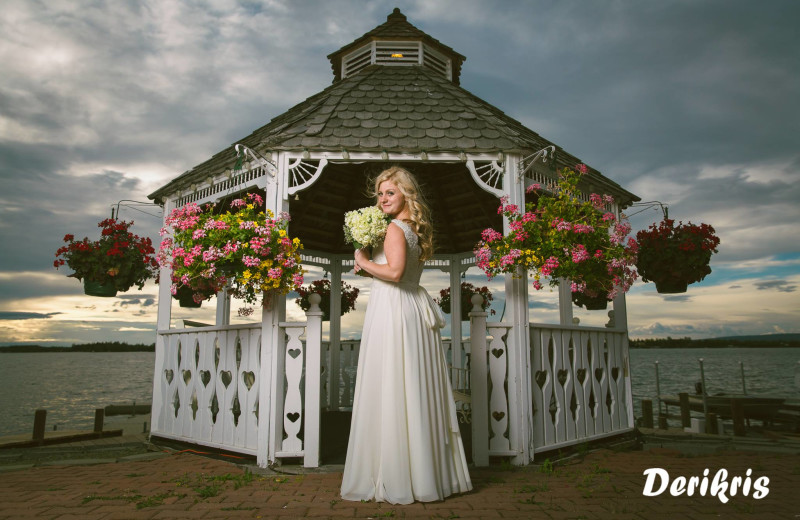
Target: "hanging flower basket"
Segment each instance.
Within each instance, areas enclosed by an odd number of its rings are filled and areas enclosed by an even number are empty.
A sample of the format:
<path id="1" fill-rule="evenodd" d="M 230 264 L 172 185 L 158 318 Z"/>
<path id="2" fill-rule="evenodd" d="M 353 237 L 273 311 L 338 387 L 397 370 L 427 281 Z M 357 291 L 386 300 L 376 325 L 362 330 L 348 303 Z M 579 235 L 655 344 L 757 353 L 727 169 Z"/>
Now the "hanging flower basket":
<path id="1" fill-rule="evenodd" d="M 158 265 L 151 239 L 147 237 L 140 237 L 129 232 L 133 222 L 119 221 L 112 219 L 105 219 L 97 225 L 102 228 L 100 240 L 90 241 L 87 237 L 77 242 L 72 234 L 65 235 L 64 240 L 66 244 L 57 250 L 54 265 L 56 269 L 66 264 L 75 272 L 68 276 L 84 281 L 84 291 L 87 295 L 107 297 L 115 296 L 117 291 L 125 292 L 135 285 L 141 290 L 147 280 L 156 276 Z"/>
<path id="2" fill-rule="evenodd" d="M 479 294 L 483 297 L 482 310 L 485 311 L 489 308 L 493 299 L 492 293 L 486 286 L 479 288 L 468 282 L 461 282 L 461 321 L 469 321 L 469 313 L 472 309 L 471 298 L 473 294 Z M 440 297 L 434 299 L 441 309 L 443 313 L 450 314 L 451 310 L 451 288 L 449 287 L 444 289 L 440 290 Z M 495 314 L 495 310 L 491 310 L 490 314 Z"/>
<path id="3" fill-rule="evenodd" d="M 93 280 L 85 279 L 83 280 L 84 288 L 84 292 L 86 295 L 98 297 L 113 297 L 117 295 L 117 290 L 113 283 L 103 283 Z"/>
<path id="4" fill-rule="evenodd" d="M 300 239 L 288 237 L 289 215 L 284 213 L 277 220 L 271 211 L 262 209 L 264 200 L 257 194 L 249 193 L 245 197 L 233 200 L 228 210 L 219 214 L 214 205 L 207 205 L 203 208 L 191 203 L 172 211 L 167 218 L 158 258 L 159 264 L 172 270 L 171 294 L 176 295 L 180 287 L 188 287 L 193 293 L 193 301 L 199 302 L 216 294 L 229 284 L 232 295 L 254 305 L 260 297 L 265 305 L 269 305 L 273 293 L 285 294 L 300 287 L 303 281 L 303 271 L 300 261 Z M 247 307 L 239 310 L 239 315 L 250 315 L 254 309 Z"/>
<path id="5" fill-rule="evenodd" d="M 304 312 L 309 310 L 311 305 L 308 299 L 310 295 L 315 293 L 321 296 L 320 307 L 323 313 L 323 321 L 330 321 L 330 315 L 331 281 L 326 279 L 312 281 L 308 286 L 300 287 L 297 291 L 299 297 L 294 301 Z M 355 304 L 360 291 L 359 290 L 342 281 L 341 284 L 341 316 L 355 309 Z"/>
<path id="6" fill-rule="evenodd" d="M 590 296 L 587 292 L 574 292 L 572 295 L 572 300 L 575 305 L 586 308 L 588 310 L 602 310 L 606 309 L 608 305 L 608 301 L 605 294 L 602 294 Z"/>
<path id="7" fill-rule="evenodd" d="M 624 215 L 617 216 L 607 209 L 614 203 L 612 196 L 592 193 L 587 200 L 581 200 L 578 184 L 588 169 L 584 164 L 578 164 L 575 171 L 565 168 L 560 172 L 558 181 L 544 188 L 537 184 L 531 185 L 526 192 L 538 195 L 536 201 L 527 203 L 523 210 L 502 198 L 498 212 L 508 219 L 509 231 L 506 236 L 493 229 L 485 229 L 474 251 L 478 266 L 491 278 L 502 273 L 516 275 L 523 268 L 534 278 L 533 287 L 539 291 L 543 288 L 541 277 L 549 277 L 550 287 L 556 287 L 562 278 L 570 280 L 572 294 L 588 292 L 603 296 L 606 301 L 614 298 L 618 291 L 626 292 L 638 276 L 633 267 L 636 258 L 637 244 L 629 235 L 631 228 Z"/>
<path id="8" fill-rule="evenodd" d="M 636 233 L 640 248 L 636 265 L 643 281 L 654 281 L 658 293 L 681 293 L 686 291 L 688 285 L 702 280 L 711 273 L 710 262 L 712 254 L 716 253 L 720 240 L 716 235 L 713 227 L 706 224 L 695 225 L 690 222 L 686 224 L 680 222 L 676 225 L 674 220 L 666 218 L 662 221 Z"/>

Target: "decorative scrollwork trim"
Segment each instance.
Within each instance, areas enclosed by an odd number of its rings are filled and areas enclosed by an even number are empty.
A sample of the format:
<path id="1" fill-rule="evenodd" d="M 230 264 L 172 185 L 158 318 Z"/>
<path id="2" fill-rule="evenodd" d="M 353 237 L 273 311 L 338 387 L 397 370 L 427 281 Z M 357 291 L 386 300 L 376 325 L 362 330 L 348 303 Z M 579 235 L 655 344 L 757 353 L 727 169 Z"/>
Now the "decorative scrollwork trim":
<path id="1" fill-rule="evenodd" d="M 477 163 L 470 159 L 466 161 L 466 165 L 476 183 L 486 191 L 500 197 L 504 195 L 503 186 L 504 166 L 496 161 L 481 161 Z"/>
<path id="2" fill-rule="evenodd" d="M 287 171 L 287 194 L 292 195 L 311 186 L 321 175 L 328 161 L 324 158 L 319 160 L 307 160 L 300 157 L 289 164 Z"/>

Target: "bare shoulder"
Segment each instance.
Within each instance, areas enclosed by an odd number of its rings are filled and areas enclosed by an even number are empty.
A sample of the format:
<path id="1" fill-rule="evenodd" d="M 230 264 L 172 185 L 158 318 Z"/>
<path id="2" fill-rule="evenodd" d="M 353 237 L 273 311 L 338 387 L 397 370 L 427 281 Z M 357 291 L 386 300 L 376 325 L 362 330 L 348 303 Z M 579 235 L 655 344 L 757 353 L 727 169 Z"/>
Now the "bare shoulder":
<path id="1" fill-rule="evenodd" d="M 403 231 L 402 227 L 393 222 L 389 224 L 387 229 L 384 243 L 384 247 L 389 246 L 404 247 L 406 242 L 404 230 Z"/>

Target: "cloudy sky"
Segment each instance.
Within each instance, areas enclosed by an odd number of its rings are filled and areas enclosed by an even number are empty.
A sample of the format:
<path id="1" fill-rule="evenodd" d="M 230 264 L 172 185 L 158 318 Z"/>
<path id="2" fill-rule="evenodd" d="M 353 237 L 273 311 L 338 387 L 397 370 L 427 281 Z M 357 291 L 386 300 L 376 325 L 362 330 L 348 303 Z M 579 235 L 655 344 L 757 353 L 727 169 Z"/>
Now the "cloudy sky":
<path id="1" fill-rule="evenodd" d="M 800 38 L 796 29 L 800 6 L 796 1 L 505 1 L 210 0 L 206 1 L 5 0 L 0 19 L 0 343 L 66 344 L 109 340 L 150 343 L 155 340 L 155 285 L 110 299 L 84 297 L 79 283 L 51 265 L 64 233 L 97 238 L 97 224 L 121 201 L 121 218 L 137 222 L 133 229 L 157 239 L 159 209 L 126 201 L 147 201 L 147 194 L 330 84 L 332 75 L 326 56 L 379 24 L 397 5 L 414 25 L 466 56 L 460 84 L 642 197 L 669 204 L 671 218 L 713 224 L 722 241 L 711 275 L 681 296 L 659 296 L 651 284 L 639 284 L 628 294 L 629 326 L 632 337 L 710 336 L 796 332 L 800 311 L 800 204 Z M 557 321 L 554 294 L 544 291 L 532 303 L 534 321 Z M 635 231 L 661 219 L 660 210 L 649 208 L 631 216 Z M 191 313 L 176 308 L 173 318 L 213 319 L 213 305 Z M 346 334 L 358 334 L 363 307 L 345 323 Z M 577 313 L 585 323 L 603 323 L 603 313 Z M 432 274 L 426 278 L 430 292 L 440 289 L 442 281 Z M 483 283 L 480 275 L 470 272 L 469 280 Z"/>

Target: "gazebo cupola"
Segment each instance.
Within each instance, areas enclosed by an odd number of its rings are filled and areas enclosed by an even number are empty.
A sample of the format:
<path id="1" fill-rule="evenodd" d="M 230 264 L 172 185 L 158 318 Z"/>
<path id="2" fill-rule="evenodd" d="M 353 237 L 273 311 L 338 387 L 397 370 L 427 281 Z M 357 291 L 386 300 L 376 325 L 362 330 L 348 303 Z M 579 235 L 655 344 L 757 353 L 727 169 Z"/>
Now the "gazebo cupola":
<path id="1" fill-rule="evenodd" d="M 370 65 L 393 66 L 407 66 L 418 65 L 431 70 L 458 85 L 462 63 L 466 58 L 409 23 L 405 15 L 400 12 L 399 8 L 395 8 L 385 23 L 366 33 L 360 38 L 329 55 L 336 82 L 356 74 Z"/>
<path id="2" fill-rule="evenodd" d="M 568 282 L 559 285 L 559 323 L 533 323 L 527 276 L 505 276 L 502 298 L 506 303 L 502 321 L 486 321 L 486 313 L 473 311 L 468 338 L 461 336 L 461 275 L 476 264 L 472 249 L 487 226 L 509 232 L 509 223 L 496 211 L 500 199 L 524 208 L 527 186 L 550 183 L 557 169 L 585 163 L 459 85 L 464 57 L 411 24 L 397 8 L 384 23 L 329 55 L 334 82 L 155 191 L 149 197 L 164 206 L 164 214 L 191 202 L 202 204 L 224 201 L 246 191 L 261 191 L 268 210 L 291 214 L 289 233 L 305 245 L 303 263 L 325 269 L 331 282 L 329 341 L 322 341 L 322 312 L 312 309 L 302 321 L 286 321 L 287 298 L 270 295 L 258 322 L 230 324 L 230 304 L 224 293 L 217 295 L 216 324 L 204 327 L 172 328 L 170 284 L 160 285 L 153 398 L 152 434 L 257 456 L 260 466 L 300 456 L 307 466 L 320 464 L 320 412 L 341 413 L 351 407 L 360 340 L 341 339 L 339 287 L 353 264 L 353 247 L 343 241 L 343 213 L 375 203 L 366 193 L 367 181 L 389 165 L 400 164 L 415 173 L 433 211 L 435 254 L 424 267 L 448 272 L 451 291 L 451 335 L 448 345 L 455 390 L 462 390 L 470 416 L 474 464 L 487 465 L 490 457 L 508 457 L 515 464 L 529 464 L 536 452 L 559 448 L 631 430 L 634 424 L 627 355 L 627 329 L 624 294 L 614 299 L 614 317 L 605 328 L 576 325 Z M 579 189 L 611 195 L 614 201 L 608 211 L 618 212 L 639 198 L 590 167 Z M 169 280 L 171 273 L 165 267 L 160 280 Z"/>

